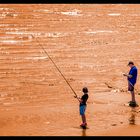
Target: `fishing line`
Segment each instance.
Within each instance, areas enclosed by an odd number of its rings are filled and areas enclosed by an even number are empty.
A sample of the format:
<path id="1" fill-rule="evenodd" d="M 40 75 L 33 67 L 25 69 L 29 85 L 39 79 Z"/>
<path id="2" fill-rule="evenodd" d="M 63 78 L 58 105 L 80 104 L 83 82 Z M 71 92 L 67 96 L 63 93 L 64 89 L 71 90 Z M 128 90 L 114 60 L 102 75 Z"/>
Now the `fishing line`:
<path id="1" fill-rule="evenodd" d="M 61 75 L 70 88 L 75 95 L 78 101 L 80 102 L 80 101 L 77 95 L 74 90 L 65 77 L 58 67 L 48 53 L 44 48 L 42 44 L 40 44 L 40 43 L 37 38 L 36 38 L 31 34 L 32 37 L 35 38 L 39 45 L 43 50 L 44 52 L 48 57 L 54 65 L 55 67 Z"/>

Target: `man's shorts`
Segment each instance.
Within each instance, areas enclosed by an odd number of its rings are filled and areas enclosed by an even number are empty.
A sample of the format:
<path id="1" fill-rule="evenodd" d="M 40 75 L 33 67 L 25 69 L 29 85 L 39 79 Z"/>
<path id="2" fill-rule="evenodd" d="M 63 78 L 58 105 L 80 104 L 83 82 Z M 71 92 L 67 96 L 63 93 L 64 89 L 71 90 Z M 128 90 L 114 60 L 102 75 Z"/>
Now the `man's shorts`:
<path id="1" fill-rule="evenodd" d="M 87 105 L 83 105 L 81 106 L 80 107 L 80 115 L 84 115 L 85 114 L 86 106 Z"/>
<path id="2" fill-rule="evenodd" d="M 134 86 L 129 83 L 128 84 L 128 91 L 134 91 Z"/>

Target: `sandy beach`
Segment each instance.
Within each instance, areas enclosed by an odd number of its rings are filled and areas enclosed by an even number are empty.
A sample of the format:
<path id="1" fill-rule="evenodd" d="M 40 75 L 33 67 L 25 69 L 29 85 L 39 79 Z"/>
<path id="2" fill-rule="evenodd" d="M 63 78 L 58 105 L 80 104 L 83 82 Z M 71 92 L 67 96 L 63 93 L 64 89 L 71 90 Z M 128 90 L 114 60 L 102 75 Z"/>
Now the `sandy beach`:
<path id="1" fill-rule="evenodd" d="M 0 4 L 0 113 L 0 136 L 140 136 L 140 107 L 133 108 L 123 105 L 132 99 L 127 89 L 127 79 L 121 74 L 129 71 L 127 64 L 129 60 L 134 61 L 139 71 L 140 68 L 140 4 Z M 89 98 L 87 104 L 86 116 L 87 116 L 88 129 L 84 130 L 79 127 L 81 123 L 81 118 L 79 114 L 79 102 L 74 98 L 74 94 L 60 73 L 50 59 L 50 57 L 63 74 L 78 96 L 82 96 L 82 88 L 86 86 L 89 90 Z M 140 82 L 139 76 L 135 87 L 136 99 L 137 103 L 140 104 Z"/>

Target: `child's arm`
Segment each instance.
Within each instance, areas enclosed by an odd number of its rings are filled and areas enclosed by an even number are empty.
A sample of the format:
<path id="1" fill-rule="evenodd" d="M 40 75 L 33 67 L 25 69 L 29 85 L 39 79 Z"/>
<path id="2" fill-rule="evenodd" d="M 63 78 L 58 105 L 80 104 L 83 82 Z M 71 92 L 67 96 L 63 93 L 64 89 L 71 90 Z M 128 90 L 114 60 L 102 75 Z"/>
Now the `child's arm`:
<path id="1" fill-rule="evenodd" d="M 84 102 L 83 101 L 80 97 L 80 103 Z"/>
<path id="2" fill-rule="evenodd" d="M 75 98 L 82 99 L 76 95 L 73 97 Z"/>
<path id="3" fill-rule="evenodd" d="M 75 95 L 74 98 L 78 98 L 80 102 L 84 101 L 79 97 Z"/>

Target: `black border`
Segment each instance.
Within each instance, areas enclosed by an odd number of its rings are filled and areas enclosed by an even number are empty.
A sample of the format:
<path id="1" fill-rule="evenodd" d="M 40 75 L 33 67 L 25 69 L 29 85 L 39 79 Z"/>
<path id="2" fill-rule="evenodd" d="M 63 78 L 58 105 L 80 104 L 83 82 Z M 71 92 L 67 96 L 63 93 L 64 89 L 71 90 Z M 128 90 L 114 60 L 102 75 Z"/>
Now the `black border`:
<path id="1" fill-rule="evenodd" d="M 140 0 L 0 0 L 0 4 L 139 4 L 140 2 Z"/>

